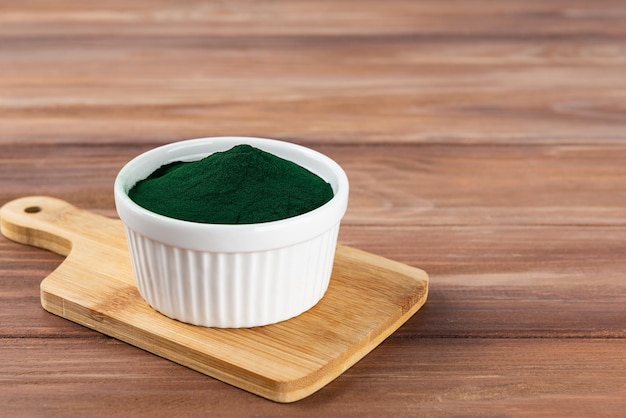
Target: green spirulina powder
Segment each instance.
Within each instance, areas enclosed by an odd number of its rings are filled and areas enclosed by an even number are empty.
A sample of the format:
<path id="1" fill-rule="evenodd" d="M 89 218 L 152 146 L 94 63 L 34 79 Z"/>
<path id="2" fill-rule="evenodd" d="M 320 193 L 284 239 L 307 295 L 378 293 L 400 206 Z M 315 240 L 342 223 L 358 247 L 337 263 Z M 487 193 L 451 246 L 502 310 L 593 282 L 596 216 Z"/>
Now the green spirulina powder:
<path id="1" fill-rule="evenodd" d="M 333 197 L 332 187 L 317 175 L 295 163 L 248 145 L 238 145 L 227 151 L 214 153 L 199 161 L 187 162 L 177 161 L 160 167 L 145 179 L 135 184 L 128 194 L 135 203 L 153 212 L 169 217 L 194 222 L 218 224 L 248 224 L 279 220 L 306 213 L 323 205 Z"/>

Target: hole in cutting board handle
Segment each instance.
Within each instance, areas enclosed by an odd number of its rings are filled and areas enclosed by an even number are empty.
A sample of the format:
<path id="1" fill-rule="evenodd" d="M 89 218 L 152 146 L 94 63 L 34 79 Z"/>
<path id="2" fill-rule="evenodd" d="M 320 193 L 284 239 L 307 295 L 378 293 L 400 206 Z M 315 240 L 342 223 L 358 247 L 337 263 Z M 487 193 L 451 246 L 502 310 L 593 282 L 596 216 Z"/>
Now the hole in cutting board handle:
<path id="1" fill-rule="evenodd" d="M 24 212 L 31 214 L 37 213 L 41 211 L 42 210 L 40 206 L 29 206 L 24 209 Z"/>

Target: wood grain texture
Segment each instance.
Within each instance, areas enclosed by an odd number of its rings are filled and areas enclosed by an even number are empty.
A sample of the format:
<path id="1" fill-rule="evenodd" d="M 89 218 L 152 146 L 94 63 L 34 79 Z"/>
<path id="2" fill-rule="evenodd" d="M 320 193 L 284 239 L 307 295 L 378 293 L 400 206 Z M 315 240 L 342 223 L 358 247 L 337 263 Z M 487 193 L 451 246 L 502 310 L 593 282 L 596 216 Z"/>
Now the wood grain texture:
<path id="1" fill-rule="evenodd" d="M 197 1 L 179 5 L 174 2 L 112 2 L 91 6 L 72 1 L 55 8 L 36 2 L 29 6 L 19 2 L 4 5 L 0 28 L 2 43 L 0 59 L 0 90 L 4 92 L 1 108 L 6 117 L 0 123 L 4 143 L 28 136 L 47 143 L 88 141 L 92 143 L 135 140 L 165 141 L 215 134 L 263 135 L 317 142 L 464 142 L 468 143 L 549 142 L 587 143 L 588 138 L 612 142 L 624 140 L 623 73 L 626 51 L 623 46 L 625 5 L 618 1 L 531 2 L 523 6 L 512 1 L 482 7 L 474 1 L 457 1 L 440 6 L 437 1 L 418 2 L 403 0 L 382 5 L 375 2 L 327 1 L 312 5 L 305 1 L 208 3 Z"/>
<path id="2" fill-rule="evenodd" d="M 626 3 L 618 0 L 471 1 L 450 0 L 218 2 L 112 1 L 95 5 L 72 0 L 60 2 L 4 0 L 0 14 L 0 204 L 26 195 L 51 195 L 115 219 L 112 189 L 115 174 L 127 160 L 154 146 L 179 139 L 228 134 L 268 136 L 304 144 L 330 155 L 345 168 L 353 186 L 339 242 L 427 270 L 431 278 L 429 301 L 416 315 L 358 364 L 313 396 L 291 405 L 276 405 L 46 313 L 39 306 L 39 283 L 61 263 L 62 257 L 0 239 L 0 400 L 6 415 L 51 416 L 201 415 L 236 416 L 621 416 L 626 408 L 625 326 L 626 167 Z"/>

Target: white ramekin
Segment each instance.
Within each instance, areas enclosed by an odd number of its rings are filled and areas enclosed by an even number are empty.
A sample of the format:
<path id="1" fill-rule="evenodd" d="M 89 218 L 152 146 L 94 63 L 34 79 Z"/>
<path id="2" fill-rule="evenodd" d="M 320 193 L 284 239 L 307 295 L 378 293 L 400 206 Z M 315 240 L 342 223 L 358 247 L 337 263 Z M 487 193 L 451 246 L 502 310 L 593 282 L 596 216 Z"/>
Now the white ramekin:
<path id="1" fill-rule="evenodd" d="M 313 307 L 323 296 L 329 284 L 340 221 L 347 208 L 349 185 L 345 172 L 331 159 L 309 148 L 277 140 L 243 137 L 213 137 L 188 140 L 164 145 L 137 156 L 122 168 L 115 181 L 114 192 L 117 211 L 124 224 L 136 283 L 141 296 L 156 310 L 171 318 L 196 325 L 229 328 L 260 326 L 282 321 L 298 315 Z M 328 182 L 334 191 L 334 197 L 324 205 L 310 212 L 283 220 L 254 224 L 232 225 L 198 223 L 169 218 L 147 210 L 133 202 L 128 196 L 128 191 L 138 181 L 145 178 L 162 165 L 176 161 L 194 161 L 216 152 L 227 150 L 238 144 L 248 144 L 303 166 Z"/>

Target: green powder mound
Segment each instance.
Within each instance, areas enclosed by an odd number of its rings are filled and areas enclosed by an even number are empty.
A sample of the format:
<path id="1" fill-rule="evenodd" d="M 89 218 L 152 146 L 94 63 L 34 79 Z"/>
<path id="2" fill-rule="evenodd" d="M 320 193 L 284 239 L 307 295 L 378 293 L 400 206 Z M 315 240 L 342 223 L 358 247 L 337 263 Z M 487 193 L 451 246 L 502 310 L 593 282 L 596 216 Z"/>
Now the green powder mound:
<path id="1" fill-rule="evenodd" d="M 246 224 L 273 221 L 300 215 L 322 206 L 334 196 L 331 186 L 318 176 L 297 164 L 248 145 L 238 145 L 227 151 L 214 153 L 201 160 L 192 162 L 175 162 L 162 166 L 145 179 L 138 182 L 127 194 L 137 204 L 153 212 L 169 217 L 194 222 L 218 224 Z"/>

